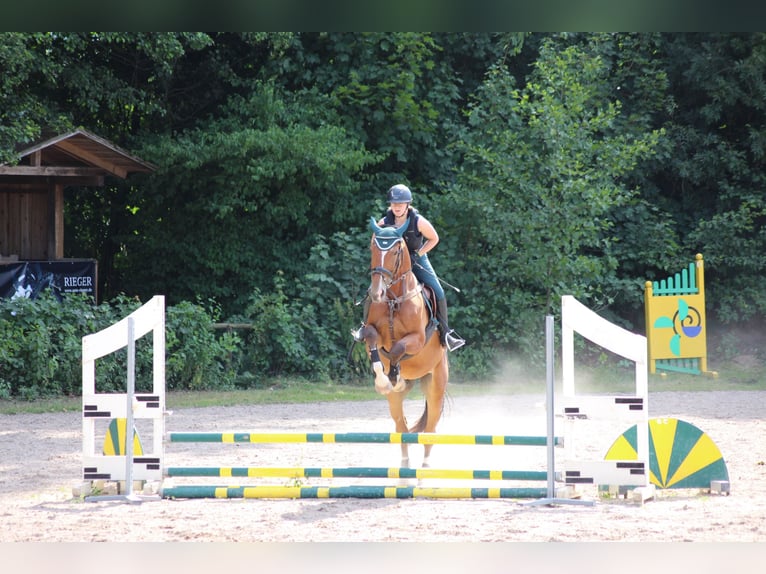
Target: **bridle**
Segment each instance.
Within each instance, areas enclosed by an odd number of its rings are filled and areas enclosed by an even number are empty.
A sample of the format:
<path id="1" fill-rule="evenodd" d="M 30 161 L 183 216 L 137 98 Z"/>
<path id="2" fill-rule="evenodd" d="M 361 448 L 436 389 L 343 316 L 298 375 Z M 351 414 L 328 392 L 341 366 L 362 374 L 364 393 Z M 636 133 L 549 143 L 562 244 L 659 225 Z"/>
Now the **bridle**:
<path id="1" fill-rule="evenodd" d="M 405 279 L 408 272 L 411 272 L 411 267 L 403 272 L 399 272 L 403 261 L 404 240 L 399 238 L 391 247 L 395 246 L 399 247 L 397 248 L 394 265 L 392 271 L 385 267 L 378 266 L 371 269 L 371 276 L 378 274 L 383 276 L 384 285 L 387 292 L 393 286 Z M 389 249 L 381 250 L 383 252 L 390 250 L 389 246 Z"/>
<path id="2" fill-rule="evenodd" d="M 370 270 L 371 276 L 380 275 L 383 277 L 383 281 L 386 294 L 386 299 L 389 303 L 398 306 L 399 303 L 412 297 L 420 293 L 422 288 L 419 282 L 416 281 L 417 288 L 404 291 L 401 296 L 391 298 L 389 293 L 394 286 L 401 282 L 405 281 L 409 275 L 413 273 L 412 260 L 408 269 L 401 269 L 403 262 L 403 255 L 406 245 L 403 238 L 399 238 L 393 243 L 384 248 L 376 242 L 381 252 L 390 251 L 393 247 L 397 247 L 393 269 L 393 271 L 381 266 L 376 266 Z"/>

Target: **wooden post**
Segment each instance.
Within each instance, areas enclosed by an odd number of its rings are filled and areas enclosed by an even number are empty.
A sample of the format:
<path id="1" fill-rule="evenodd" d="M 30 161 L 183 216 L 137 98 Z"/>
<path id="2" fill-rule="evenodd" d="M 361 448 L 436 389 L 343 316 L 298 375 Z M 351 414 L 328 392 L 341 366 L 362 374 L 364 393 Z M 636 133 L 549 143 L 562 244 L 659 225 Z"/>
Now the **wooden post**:
<path id="1" fill-rule="evenodd" d="M 60 260 L 64 258 L 64 186 L 60 183 L 55 183 L 49 189 L 48 214 L 48 219 L 47 258 L 53 260 Z"/>

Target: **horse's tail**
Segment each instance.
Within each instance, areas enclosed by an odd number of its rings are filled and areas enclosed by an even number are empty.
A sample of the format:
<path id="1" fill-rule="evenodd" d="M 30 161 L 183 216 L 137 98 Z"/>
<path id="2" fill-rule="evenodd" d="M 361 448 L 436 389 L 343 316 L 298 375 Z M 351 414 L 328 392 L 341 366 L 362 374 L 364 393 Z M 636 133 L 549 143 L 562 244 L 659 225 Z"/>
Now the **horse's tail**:
<path id="1" fill-rule="evenodd" d="M 414 433 L 419 433 L 424 431 L 425 429 L 428 416 L 428 403 L 424 401 L 424 409 L 422 414 L 418 420 L 407 432 Z"/>
<path id="2" fill-rule="evenodd" d="M 424 410 L 421 416 L 415 424 L 407 432 L 414 433 L 419 433 L 424 431 L 426 426 L 428 415 L 428 404 L 426 401 L 424 404 Z"/>
<path id="3" fill-rule="evenodd" d="M 411 433 L 415 433 L 424 432 L 427 423 L 428 415 L 428 402 L 424 400 L 424 410 L 418 421 L 407 431 Z M 441 410 L 443 415 L 447 403 L 451 401 L 449 395 L 445 392 Z"/>

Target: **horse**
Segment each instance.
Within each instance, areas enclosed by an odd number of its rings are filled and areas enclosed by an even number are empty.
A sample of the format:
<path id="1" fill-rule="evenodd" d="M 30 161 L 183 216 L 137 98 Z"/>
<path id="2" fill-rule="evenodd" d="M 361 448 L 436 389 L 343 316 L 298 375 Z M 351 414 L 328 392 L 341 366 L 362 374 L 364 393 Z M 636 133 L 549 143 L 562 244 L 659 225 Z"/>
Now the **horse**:
<path id="1" fill-rule="evenodd" d="M 424 287 L 420 284 L 412 271 L 412 262 L 403 235 L 409 224 L 409 220 L 400 228 L 380 227 L 371 217 L 371 281 L 367 296 L 370 300 L 366 323 L 361 332 L 371 363 L 376 391 L 387 397 L 390 413 L 398 433 L 434 432 L 442 414 L 449 375 L 447 349 L 440 344 L 424 294 Z M 415 425 L 408 427 L 403 408 L 404 398 L 418 380 L 425 398 L 424 411 Z M 409 467 L 408 444 L 401 443 L 402 467 Z M 424 447 L 423 467 L 427 467 L 432 445 L 427 443 Z"/>

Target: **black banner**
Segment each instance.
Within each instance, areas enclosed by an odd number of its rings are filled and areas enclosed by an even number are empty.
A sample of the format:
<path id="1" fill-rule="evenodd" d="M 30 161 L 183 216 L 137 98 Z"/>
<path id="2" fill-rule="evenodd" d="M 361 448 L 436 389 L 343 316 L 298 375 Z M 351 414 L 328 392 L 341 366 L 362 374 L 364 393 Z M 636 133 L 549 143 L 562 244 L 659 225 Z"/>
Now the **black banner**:
<path id="1" fill-rule="evenodd" d="M 60 300 L 68 293 L 82 293 L 90 295 L 96 300 L 97 288 L 97 260 L 62 260 L 60 261 L 28 261 L 0 264 L 0 297 L 7 298 L 25 297 L 35 299 L 45 290 L 49 289 Z"/>

